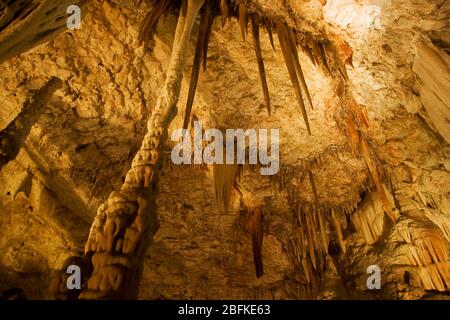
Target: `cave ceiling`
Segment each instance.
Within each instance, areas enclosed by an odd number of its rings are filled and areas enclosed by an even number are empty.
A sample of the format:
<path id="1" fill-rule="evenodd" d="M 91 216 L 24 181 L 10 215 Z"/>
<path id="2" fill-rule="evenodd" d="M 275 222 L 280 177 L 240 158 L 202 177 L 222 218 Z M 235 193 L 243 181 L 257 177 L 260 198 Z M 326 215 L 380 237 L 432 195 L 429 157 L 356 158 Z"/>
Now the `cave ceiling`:
<path id="1" fill-rule="evenodd" d="M 2 134 L 18 128 L 13 125 L 17 119 L 30 125 L 27 132 L 8 149 L 0 174 L 0 290 L 20 286 L 32 298 L 41 298 L 43 289 L 50 298 L 66 297 L 56 283 L 71 257 L 88 257 L 94 268 L 81 298 L 202 299 L 257 299 L 350 298 L 413 299 L 448 296 L 450 288 L 450 130 L 449 72 L 450 68 L 450 6 L 447 1 L 261 0 L 213 1 L 189 0 L 183 1 L 91 1 L 28 1 L 23 10 L 0 0 L 0 129 Z M 194 121 L 201 121 L 203 128 L 279 129 L 279 170 L 274 176 L 260 176 L 259 166 L 174 165 L 169 155 L 176 143 L 169 134 L 180 127 L 192 131 Z M 366 290 L 368 266 L 377 265 L 387 273 L 382 291 Z M 81 29 L 65 30 L 66 7 L 76 2 L 82 9 Z M 132 283 L 129 292 L 109 277 Z M 198 5 L 198 14 L 193 14 L 192 32 L 188 32 L 190 15 Z M 26 111 L 37 119 L 21 118 Z"/>

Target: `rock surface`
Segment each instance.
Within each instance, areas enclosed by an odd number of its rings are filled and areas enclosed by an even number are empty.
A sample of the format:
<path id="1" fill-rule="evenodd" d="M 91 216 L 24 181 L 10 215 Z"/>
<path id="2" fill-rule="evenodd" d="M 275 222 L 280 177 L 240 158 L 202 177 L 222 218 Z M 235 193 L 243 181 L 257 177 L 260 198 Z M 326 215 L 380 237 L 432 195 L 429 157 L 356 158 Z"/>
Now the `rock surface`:
<path id="1" fill-rule="evenodd" d="M 365 107 L 370 125 L 371 145 L 387 173 L 386 188 L 398 216 L 395 224 L 387 219 L 363 159 L 352 151 L 349 141 L 340 131 L 335 120 L 335 99 L 330 79 L 302 53 L 300 57 L 315 109 L 308 110 L 312 133 L 309 137 L 298 107 L 278 41 L 273 52 L 266 32 L 260 34 L 273 110 L 271 117 L 261 105 L 264 101 L 258 77 L 258 68 L 251 39 L 242 40 L 238 23 L 232 19 L 223 26 L 217 19 L 211 38 L 207 70 L 201 72 L 192 115 L 202 121 L 204 128 L 280 128 L 281 169 L 273 179 L 262 177 L 250 166 L 245 167 L 237 188 L 232 190 L 229 210 L 223 211 L 216 201 L 212 166 L 203 165 L 175 166 L 170 160 L 170 149 L 175 143 L 167 141 L 167 158 L 160 180 L 157 201 L 160 227 L 146 255 L 139 295 L 140 299 L 302 299 L 314 297 L 326 299 L 364 298 L 373 299 L 410 299 L 431 298 L 438 292 L 444 297 L 450 293 L 450 171 L 448 59 L 450 44 L 450 2 L 441 0 L 357 1 L 353 0 L 261 1 L 256 3 L 267 12 L 279 11 L 289 17 L 296 28 L 324 32 L 343 45 L 341 54 L 348 58 L 352 55 L 353 67 L 348 67 L 349 86 L 358 103 Z M 60 269 L 68 257 L 82 253 L 97 208 L 112 190 L 119 188 L 146 131 L 145 126 L 163 83 L 175 31 L 176 15 L 170 15 L 159 23 L 152 51 L 138 44 L 139 25 L 150 8 L 145 2 L 115 1 L 92 1 L 80 29 L 61 34 L 55 39 L 0 65 L 0 130 L 4 129 L 20 112 L 25 102 L 54 75 L 66 84 L 48 100 L 47 108 L 33 127 L 17 157 L 1 169 L 0 180 L 0 291 L 21 286 L 29 298 L 42 298 L 54 270 Z M 311 292 L 302 264 L 298 262 L 297 212 L 314 206 L 314 192 L 306 173 L 312 171 L 321 208 L 333 211 L 333 218 L 325 222 L 330 243 L 319 292 Z M 246 231 L 242 206 L 264 208 L 264 236 L 262 249 L 264 276 L 256 278 L 254 269 L 251 237 Z M 182 127 L 195 45 L 193 36 L 176 118 L 168 131 Z M 382 290 L 368 290 L 366 283 L 370 265 L 381 267 Z"/>

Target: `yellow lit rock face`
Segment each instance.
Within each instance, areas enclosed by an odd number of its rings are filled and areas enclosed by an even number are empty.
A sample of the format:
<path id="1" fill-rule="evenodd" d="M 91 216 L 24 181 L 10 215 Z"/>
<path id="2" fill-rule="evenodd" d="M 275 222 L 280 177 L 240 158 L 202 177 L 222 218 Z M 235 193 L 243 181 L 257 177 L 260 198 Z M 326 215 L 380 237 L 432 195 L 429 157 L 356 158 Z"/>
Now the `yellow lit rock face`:
<path id="1" fill-rule="evenodd" d="M 194 24 L 178 104 L 178 113 L 168 128 L 169 138 L 164 144 L 162 169 L 155 197 L 159 229 L 142 257 L 143 267 L 138 299 L 298 299 L 316 297 L 323 299 L 361 298 L 394 299 L 442 298 L 450 292 L 450 177 L 448 53 L 450 49 L 447 2 L 439 8 L 442 1 L 357 1 L 353 0 L 267 1 L 238 1 L 261 16 L 276 17 L 299 32 L 299 42 L 309 38 L 333 42 L 335 52 L 329 54 L 329 72 L 324 65 L 314 65 L 307 51 L 299 50 L 299 60 L 314 107 L 312 111 L 302 91 L 311 131 L 309 135 L 278 38 L 277 28 L 273 29 L 275 52 L 265 28 L 260 27 L 260 42 L 272 114 L 267 113 L 250 26 L 243 41 L 239 19 L 215 19 L 210 37 L 206 71 L 201 67 L 191 116 L 207 128 L 280 128 L 280 171 L 273 177 L 260 177 L 258 166 L 247 165 L 237 169 L 233 187 L 227 185 L 228 209 L 217 203 L 216 190 L 224 186 L 216 180 L 213 165 L 173 165 L 169 152 L 176 142 L 170 140 L 170 133 L 183 125 L 199 26 Z M 97 211 L 113 190 L 120 190 L 147 131 L 147 121 L 153 113 L 168 71 L 179 11 L 175 10 L 159 21 L 153 41 L 139 46 L 140 27 L 151 7 L 151 1 L 90 1 L 80 29 L 68 31 L 0 64 L 0 129 L 2 133 L 53 75 L 65 83 L 45 101 L 46 108 L 31 128 L 17 156 L 0 169 L 0 292 L 15 287 L 23 288 L 28 298 L 43 298 L 48 287 L 59 288 L 54 276 L 70 257 L 82 255 Z M 251 233 L 248 228 L 248 212 L 261 211 L 263 276 L 256 277 Z M 381 271 L 381 290 L 367 288 L 368 266 L 377 265 Z M 361 118 L 350 124 L 348 96 L 355 100 Z M 137 236 L 131 227 L 117 247 L 125 248 Z M 6 37 L 2 25 L 6 12 L 0 0 L 0 42 Z M 378 187 L 371 174 L 382 167 L 382 185 Z M 339 74 L 336 60 L 347 62 L 346 77 Z M 369 171 L 367 159 L 375 159 L 373 171 Z M 368 151 L 364 154 L 361 140 L 367 141 Z M 389 206 L 393 220 L 386 212 Z"/>

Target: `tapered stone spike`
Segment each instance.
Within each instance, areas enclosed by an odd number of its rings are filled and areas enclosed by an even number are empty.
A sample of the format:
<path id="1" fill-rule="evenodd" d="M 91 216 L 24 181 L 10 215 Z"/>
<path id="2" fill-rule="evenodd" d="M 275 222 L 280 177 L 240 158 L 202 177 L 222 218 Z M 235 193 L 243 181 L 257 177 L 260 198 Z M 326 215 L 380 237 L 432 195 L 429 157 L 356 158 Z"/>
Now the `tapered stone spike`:
<path id="1" fill-rule="evenodd" d="M 273 36 L 272 25 L 273 25 L 272 21 L 268 18 L 267 17 L 263 17 L 263 24 L 265 27 L 268 34 L 271 45 L 274 51 L 276 51 Z"/>
<path id="2" fill-rule="evenodd" d="M 311 97 L 304 76 L 299 59 L 297 48 L 296 37 L 294 31 L 291 27 L 287 29 L 288 33 L 288 40 L 289 46 L 293 55 L 293 59 L 295 70 L 296 68 L 297 75 L 300 81 L 300 84 L 306 96 L 308 102 L 312 110 L 313 108 L 314 110 Z"/>
<path id="3" fill-rule="evenodd" d="M 314 66 L 317 66 L 317 64 L 315 60 L 311 49 L 308 44 L 304 44 L 306 45 L 301 45 L 301 47 L 302 51 L 306 54 Z"/>
<path id="4" fill-rule="evenodd" d="M 323 249 L 326 254 L 328 254 L 328 249 L 329 243 L 328 236 L 326 231 L 325 226 L 322 215 L 322 212 L 318 212 L 319 224 L 321 237 Z"/>
<path id="5" fill-rule="evenodd" d="M 223 28 L 228 18 L 230 13 L 228 4 L 227 0 L 220 0 L 220 8 L 222 19 L 222 26 Z"/>
<path id="6" fill-rule="evenodd" d="M 213 166 L 213 174 L 214 178 L 215 186 L 216 199 L 219 205 L 226 210 L 228 209 L 231 193 L 236 178 L 237 168 L 237 164 L 218 164 L 214 163 Z"/>
<path id="7" fill-rule="evenodd" d="M 345 255 L 346 250 L 346 246 L 343 238 L 343 234 L 342 232 L 341 225 L 335 213 L 334 209 L 332 209 L 331 214 L 331 220 L 333 224 L 338 240 L 341 250 Z"/>
<path id="8" fill-rule="evenodd" d="M 322 60 L 325 67 L 330 74 L 331 72 L 331 70 L 328 61 L 326 51 L 326 49 L 323 42 L 319 42 L 319 47 L 321 59 Z M 349 80 L 345 77 L 347 76 L 343 74 L 344 79 Z M 339 70 L 341 71 L 340 68 Z"/>
<path id="9" fill-rule="evenodd" d="M 322 60 L 322 53 L 316 40 L 315 39 L 311 39 L 311 46 L 312 54 L 317 65 L 320 65 Z"/>
<path id="10" fill-rule="evenodd" d="M 260 39 L 259 26 L 260 19 L 258 13 L 253 13 L 251 17 L 252 33 L 255 51 L 257 59 L 260 79 L 262 85 L 264 96 L 265 104 L 269 115 L 271 114 L 270 107 L 270 99 L 265 70 L 264 62 L 261 51 Z"/>
<path id="11" fill-rule="evenodd" d="M 293 55 L 292 51 L 289 46 L 288 42 L 288 38 L 287 27 L 285 23 L 279 22 L 277 24 L 277 31 L 279 38 L 280 45 L 282 49 L 283 54 L 286 64 L 296 95 L 307 129 L 309 134 L 311 134 L 310 126 L 305 106 L 304 104 L 296 71 L 293 61 Z"/>
<path id="12" fill-rule="evenodd" d="M 366 139 L 359 137 L 357 142 L 358 144 L 359 150 L 362 156 L 365 161 L 371 175 L 372 179 L 374 183 L 383 205 L 384 210 L 393 223 L 396 221 L 396 217 L 392 209 L 392 205 L 389 199 L 384 186 L 381 172 L 376 162 L 371 154 L 370 148 Z"/>
<path id="13" fill-rule="evenodd" d="M 148 13 L 146 17 L 139 33 L 139 44 L 141 44 L 145 41 L 153 37 L 157 24 L 161 16 L 167 12 L 171 6 L 171 0 L 163 0 L 157 2 L 154 8 Z"/>
<path id="14" fill-rule="evenodd" d="M 301 248 L 302 256 L 301 261 L 304 272 L 306 279 L 309 284 L 311 281 L 311 273 L 308 262 L 307 257 L 308 246 L 305 240 L 306 240 L 306 235 L 304 229 L 304 227 L 299 227 L 299 238 L 302 239 Z"/>
<path id="15" fill-rule="evenodd" d="M 184 119 L 183 126 L 184 129 L 187 129 L 189 124 L 191 113 L 193 103 L 197 86 L 199 73 L 201 62 L 203 55 L 207 50 L 207 45 L 208 31 L 211 27 L 214 18 L 212 15 L 211 6 L 206 6 L 200 20 L 199 32 L 197 41 L 195 54 L 191 77 L 189 90 Z"/>
<path id="16" fill-rule="evenodd" d="M 314 198 L 316 205 L 316 207 L 318 207 L 319 201 L 318 193 L 317 190 L 313 174 L 312 174 L 311 170 L 308 170 L 308 174 L 310 182 L 312 187 Z"/>
<path id="17" fill-rule="evenodd" d="M 316 270 L 317 269 L 317 265 L 315 253 L 315 245 L 313 233 L 315 232 L 315 229 L 313 225 L 312 221 L 309 216 L 309 214 L 305 213 L 305 218 L 307 234 L 308 244 L 309 255 L 313 266 Z"/>
<path id="18" fill-rule="evenodd" d="M 246 224 L 247 231 L 251 234 L 252 238 L 252 247 L 255 269 L 256 274 L 257 278 L 262 277 L 264 273 L 263 268 L 262 249 L 263 239 L 263 214 L 260 208 L 255 208 L 247 211 L 247 220 Z"/>
<path id="19" fill-rule="evenodd" d="M 245 41 L 247 33 L 248 27 L 248 20 L 247 9 L 245 5 L 241 3 L 239 5 L 239 23 L 243 40 Z"/>
<path id="20" fill-rule="evenodd" d="M 207 23 L 207 26 L 204 44 L 203 49 L 203 55 L 202 53 L 203 59 L 203 70 L 206 71 L 207 59 L 208 55 L 208 51 L 210 39 L 211 34 L 214 20 L 214 16 L 211 14 Z M 211 3 L 206 3 L 209 4 Z"/>

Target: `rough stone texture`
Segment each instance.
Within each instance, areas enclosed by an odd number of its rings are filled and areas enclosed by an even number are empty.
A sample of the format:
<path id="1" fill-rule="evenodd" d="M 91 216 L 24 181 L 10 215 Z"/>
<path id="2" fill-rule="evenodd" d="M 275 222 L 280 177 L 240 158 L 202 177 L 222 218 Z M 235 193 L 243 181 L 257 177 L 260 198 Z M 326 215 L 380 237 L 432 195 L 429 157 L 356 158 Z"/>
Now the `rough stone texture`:
<path id="1" fill-rule="evenodd" d="M 348 67 L 349 85 L 358 103 L 365 106 L 370 124 L 371 144 L 387 173 L 386 185 L 399 218 L 394 224 L 387 219 L 363 159 L 352 152 L 350 144 L 338 128 L 335 119 L 336 106 L 330 78 L 310 62 L 306 55 L 299 56 L 316 110 L 308 110 L 312 134 L 308 136 L 277 41 L 273 52 L 266 33 L 260 35 L 273 113 L 268 118 L 258 76 L 258 67 L 251 40 L 243 41 L 237 21 L 228 21 L 223 29 L 217 19 L 211 39 L 207 71 L 201 73 L 192 115 L 201 120 L 204 128 L 280 128 L 281 169 L 274 179 L 260 177 L 254 168 L 245 168 L 237 189 L 232 190 L 230 207 L 225 213 L 216 203 L 212 168 L 208 166 L 174 166 L 168 158 L 164 165 L 157 199 L 160 228 L 146 254 L 139 298 L 256 298 L 299 299 L 312 297 L 301 264 L 296 260 L 297 244 L 295 207 L 310 208 L 315 198 L 306 170 L 312 169 L 321 207 L 335 209 L 335 218 L 326 221 L 330 243 L 319 299 L 366 298 L 416 299 L 433 297 L 437 291 L 449 295 L 450 223 L 450 147 L 431 114 L 423 83 L 431 83 L 412 67 L 418 59 L 417 39 L 426 38 L 445 56 L 450 44 L 449 1 L 327 0 L 325 7 L 318 1 L 260 1 L 256 3 L 263 10 L 284 15 L 299 29 L 332 34 L 347 42 L 353 51 L 353 67 Z M 149 7 L 145 2 L 138 8 L 133 1 L 92 1 L 80 30 L 63 33 L 54 40 L 0 65 L 0 129 L 4 129 L 17 115 L 34 90 L 39 89 L 53 75 L 66 82 L 49 100 L 47 109 L 33 128 L 17 158 L 0 171 L 0 290 L 21 286 L 29 297 L 41 298 L 53 271 L 62 267 L 66 259 L 82 252 L 95 212 L 111 191 L 119 189 L 146 131 L 146 122 L 154 107 L 165 77 L 175 30 L 176 16 L 172 14 L 159 23 L 153 51 L 138 45 L 138 29 Z M 246 231 L 241 205 L 264 208 L 263 277 L 255 277 L 250 235 Z M 195 41 L 193 36 L 178 107 L 180 111 L 168 131 L 182 126 Z M 382 271 L 382 291 L 369 291 L 366 286 L 367 266 L 378 264 Z M 168 156 L 173 142 L 166 144 Z"/>

